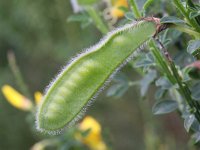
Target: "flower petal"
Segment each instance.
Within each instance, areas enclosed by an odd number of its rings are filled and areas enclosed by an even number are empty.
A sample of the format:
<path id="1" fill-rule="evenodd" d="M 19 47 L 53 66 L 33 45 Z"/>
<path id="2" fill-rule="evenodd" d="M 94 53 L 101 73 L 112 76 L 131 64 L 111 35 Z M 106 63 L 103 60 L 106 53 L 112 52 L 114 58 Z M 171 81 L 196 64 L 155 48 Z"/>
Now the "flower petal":
<path id="1" fill-rule="evenodd" d="M 13 88 L 12 87 L 8 85 L 4 85 L 2 88 L 2 92 L 8 102 L 13 106 L 19 109 L 26 111 L 31 110 L 32 106 L 32 102 L 27 98 L 21 94 Z"/>
<path id="2" fill-rule="evenodd" d="M 42 94 L 41 92 L 37 91 L 34 93 L 35 102 L 37 106 L 41 100 L 43 95 Z"/>
<path id="3" fill-rule="evenodd" d="M 95 150 L 106 150 L 107 148 L 103 140 L 102 141 L 101 132 L 101 126 L 94 118 L 90 116 L 86 116 L 80 124 L 79 127 L 80 131 L 88 131 L 88 132 L 84 137 L 82 134 L 78 134 L 77 133 L 76 138 L 88 146 L 90 149 Z"/>
<path id="4" fill-rule="evenodd" d="M 128 5 L 127 0 L 116 0 L 118 1 L 114 1 L 116 2 L 114 3 L 112 8 L 111 9 L 111 14 L 113 17 L 120 18 L 124 16 L 124 14 L 123 10 L 120 9 L 120 7 L 123 7 L 128 8 Z"/>

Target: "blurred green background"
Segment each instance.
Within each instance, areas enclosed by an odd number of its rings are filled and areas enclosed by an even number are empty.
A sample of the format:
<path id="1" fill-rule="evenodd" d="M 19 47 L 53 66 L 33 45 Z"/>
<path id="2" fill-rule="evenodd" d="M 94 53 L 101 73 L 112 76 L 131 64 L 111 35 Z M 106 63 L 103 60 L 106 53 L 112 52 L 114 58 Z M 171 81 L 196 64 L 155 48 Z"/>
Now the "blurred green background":
<path id="1" fill-rule="evenodd" d="M 83 30 L 80 28 L 80 24 L 76 23 L 69 23 L 66 21 L 68 16 L 73 14 L 69 0 L 39 0 L 35 1 L 27 0 L 10 0 L 12 1 L 1 0 L 0 3 L 0 87 L 5 84 L 9 84 L 18 89 L 16 82 L 8 65 L 7 56 L 7 52 L 10 50 L 14 51 L 18 64 L 31 93 L 33 93 L 37 90 L 44 91 L 45 88 L 55 75 L 68 60 L 83 49 L 89 47 L 100 39 L 102 35 L 95 27 L 91 25 Z M 159 117 L 151 115 L 151 101 L 141 101 L 139 97 L 139 90 L 135 88 L 130 88 L 126 94 L 121 98 L 108 98 L 104 92 L 99 96 L 95 102 L 86 113 L 95 117 L 102 124 L 103 132 L 106 136 L 105 141 L 111 143 L 113 150 L 140 150 L 147 149 L 148 141 L 154 140 L 161 143 L 159 149 L 164 149 L 165 145 L 172 149 L 187 149 L 188 136 L 183 128 L 182 122 L 176 113 Z M 34 123 L 28 123 L 27 113 L 16 109 L 10 105 L 0 92 L 0 150 L 26 150 L 39 140 L 38 135 L 31 130 Z M 138 75 L 128 64 L 122 71 L 131 79 L 138 80 Z M 153 96 L 151 94 L 154 89 L 152 88 L 147 98 L 152 100 Z"/>

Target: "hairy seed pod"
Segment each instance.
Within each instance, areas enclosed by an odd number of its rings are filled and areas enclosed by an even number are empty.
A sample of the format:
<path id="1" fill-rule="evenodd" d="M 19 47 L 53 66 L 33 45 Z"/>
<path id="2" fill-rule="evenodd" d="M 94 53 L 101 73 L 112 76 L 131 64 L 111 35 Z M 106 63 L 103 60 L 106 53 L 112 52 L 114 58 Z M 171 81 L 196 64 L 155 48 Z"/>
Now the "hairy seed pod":
<path id="1" fill-rule="evenodd" d="M 41 131 L 47 132 L 52 134 L 56 134 L 60 132 L 64 127 L 69 125 L 75 122 L 80 113 L 84 111 L 87 106 L 97 95 L 103 88 L 109 79 L 128 61 L 135 52 L 156 33 L 159 25 L 159 20 L 154 18 L 146 18 L 146 19 L 130 24 L 126 25 L 111 32 L 104 38 L 98 43 L 94 46 L 88 49 L 79 55 L 75 58 L 67 65 L 50 85 L 39 107 L 36 120 L 37 128 Z"/>

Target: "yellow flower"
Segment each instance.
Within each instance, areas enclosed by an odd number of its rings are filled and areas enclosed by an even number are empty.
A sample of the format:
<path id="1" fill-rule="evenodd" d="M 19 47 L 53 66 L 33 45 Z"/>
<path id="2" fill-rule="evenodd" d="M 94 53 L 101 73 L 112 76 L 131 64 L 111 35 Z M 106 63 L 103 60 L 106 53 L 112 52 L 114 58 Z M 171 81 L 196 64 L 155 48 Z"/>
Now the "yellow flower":
<path id="1" fill-rule="evenodd" d="M 93 118 L 90 116 L 86 116 L 80 124 L 79 127 L 80 131 L 85 132 L 89 131 L 88 132 L 86 135 L 79 134 L 81 133 L 75 135 L 77 139 L 84 143 L 86 145 L 92 150 L 106 150 L 107 148 L 103 140 L 102 141 L 101 131 L 101 127 L 99 123 Z"/>
<path id="2" fill-rule="evenodd" d="M 111 9 L 111 14 L 113 17 L 120 18 L 124 16 L 124 14 L 123 10 L 120 9 L 120 7 L 123 7 L 128 8 L 128 5 L 127 0 L 115 0 L 115 1 L 112 8 Z"/>
<path id="3" fill-rule="evenodd" d="M 13 88 L 12 87 L 8 85 L 4 85 L 2 88 L 2 92 L 8 102 L 15 107 L 22 110 L 27 111 L 31 110 L 33 105 L 31 101 L 27 98 L 21 94 Z"/>
<path id="4" fill-rule="evenodd" d="M 36 105 L 38 105 L 42 98 L 42 93 L 38 91 L 37 90 L 34 94 L 35 101 Z"/>

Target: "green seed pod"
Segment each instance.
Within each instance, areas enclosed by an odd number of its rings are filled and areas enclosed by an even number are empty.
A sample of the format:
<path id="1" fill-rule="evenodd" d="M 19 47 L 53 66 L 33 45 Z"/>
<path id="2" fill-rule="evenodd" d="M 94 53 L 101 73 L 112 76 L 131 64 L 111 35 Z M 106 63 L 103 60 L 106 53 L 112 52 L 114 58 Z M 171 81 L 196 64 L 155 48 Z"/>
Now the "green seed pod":
<path id="1" fill-rule="evenodd" d="M 72 124 L 79 119 L 80 114 L 84 112 L 85 109 L 103 88 L 118 70 L 132 58 L 138 51 L 141 45 L 145 44 L 149 39 L 157 33 L 158 26 L 160 28 L 159 20 L 154 18 L 145 18 L 147 19 L 130 24 L 124 26 L 111 32 L 102 40 L 94 46 L 88 49 L 79 55 L 75 58 L 67 65 L 50 85 L 39 107 L 36 119 L 37 128 L 41 131 L 47 132 L 53 134 L 58 134 L 64 127 Z"/>

